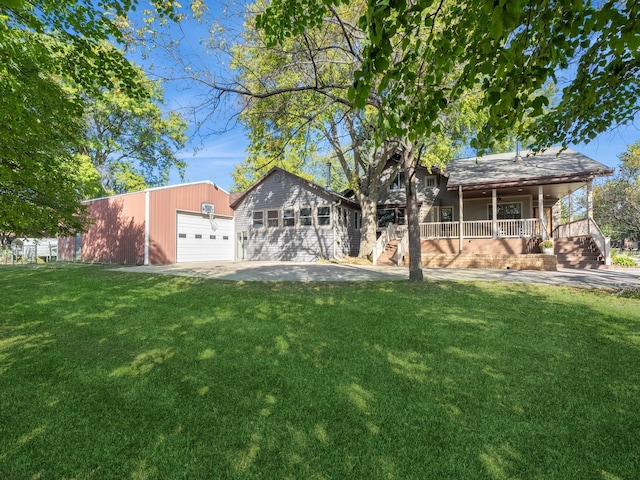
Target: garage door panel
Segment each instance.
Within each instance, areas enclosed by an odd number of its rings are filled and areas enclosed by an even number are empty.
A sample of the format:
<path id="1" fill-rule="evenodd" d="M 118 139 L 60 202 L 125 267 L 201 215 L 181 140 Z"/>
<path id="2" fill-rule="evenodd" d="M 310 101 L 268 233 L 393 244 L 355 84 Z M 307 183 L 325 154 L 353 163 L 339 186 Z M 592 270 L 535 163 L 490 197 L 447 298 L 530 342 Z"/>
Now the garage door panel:
<path id="1" fill-rule="evenodd" d="M 200 215 L 179 213 L 177 217 L 177 262 L 218 261 L 229 261 L 234 259 L 233 238 L 233 220 L 225 218 L 215 218 L 213 227 L 208 217 Z"/>

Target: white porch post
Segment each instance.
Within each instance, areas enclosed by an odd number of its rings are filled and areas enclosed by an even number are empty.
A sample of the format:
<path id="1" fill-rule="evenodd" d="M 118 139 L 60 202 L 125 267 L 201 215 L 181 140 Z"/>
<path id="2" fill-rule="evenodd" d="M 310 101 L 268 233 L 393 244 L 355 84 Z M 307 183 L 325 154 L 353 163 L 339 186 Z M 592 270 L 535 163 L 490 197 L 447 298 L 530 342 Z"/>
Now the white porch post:
<path id="1" fill-rule="evenodd" d="M 568 236 L 570 237 L 572 236 L 571 231 L 571 224 L 573 220 L 573 202 L 572 198 L 573 196 L 573 192 L 569 190 L 568 207 L 568 211 L 569 209 L 568 216 L 569 223 L 568 226 Z"/>
<path id="2" fill-rule="evenodd" d="M 538 188 L 538 203 L 539 217 L 541 237 L 544 241 L 546 236 L 542 234 L 543 231 L 549 234 L 552 232 L 546 232 L 546 226 L 544 223 L 544 208 L 543 187 L 540 185 Z"/>
<path id="3" fill-rule="evenodd" d="M 498 236 L 497 211 L 497 191 L 494 187 L 492 190 L 492 235 L 494 239 L 499 237 Z"/>
<path id="4" fill-rule="evenodd" d="M 589 237 L 591 234 L 591 225 L 593 218 L 593 179 L 589 179 L 586 186 L 587 198 L 587 220 L 588 218 L 587 226 Z"/>
<path id="5" fill-rule="evenodd" d="M 464 224 L 463 223 L 463 196 L 462 187 L 463 186 L 459 185 L 459 253 L 462 254 L 463 252 L 463 233 L 464 235 L 463 228 Z"/>

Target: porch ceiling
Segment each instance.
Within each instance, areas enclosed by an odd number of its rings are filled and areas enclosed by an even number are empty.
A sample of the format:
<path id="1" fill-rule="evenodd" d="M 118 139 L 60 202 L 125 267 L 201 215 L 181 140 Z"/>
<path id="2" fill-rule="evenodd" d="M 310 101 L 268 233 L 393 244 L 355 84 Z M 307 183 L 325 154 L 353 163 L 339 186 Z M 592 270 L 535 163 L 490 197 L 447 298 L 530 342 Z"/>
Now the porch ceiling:
<path id="1" fill-rule="evenodd" d="M 577 190 L 586 186 L 586 182 L 574 182 L 567 183 L 543 185 L 543 194 L 545 199 L 552 200 L 557 200 Z M 498 197 L 508 197 L 528 195 L 537 199 L 538 195 L 538 185 L 530 186 L 512 186 L 501 188 L 496 188 Z M 466 199 L 483 198 L 485 197 L 490 199 L 492 196 L 492 188 L 482 188 L 484 189 L 463 190 L 463 197 Z"/>

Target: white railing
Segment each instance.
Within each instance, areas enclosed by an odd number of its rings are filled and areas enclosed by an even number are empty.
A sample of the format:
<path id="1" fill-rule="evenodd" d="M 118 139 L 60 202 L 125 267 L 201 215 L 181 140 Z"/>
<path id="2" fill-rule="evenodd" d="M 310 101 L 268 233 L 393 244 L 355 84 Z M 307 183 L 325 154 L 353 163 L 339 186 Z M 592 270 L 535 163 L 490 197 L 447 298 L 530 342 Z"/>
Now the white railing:
<path id="1" fill-rule="evenodd" d="M 492 220 L 486 221 L 463 221 L 464 226 L 463 230 L 465 238 L 488 238 L 492 237 Z"/>
<path id="2" fill-rule="evenodd" d="M 553 233 L 554 238 L 570 237 L 575 236 L 590 236 L 590 226 L 587 218 L 560 225 L 556 227 Z"/>
<path id="3" fill-rule="evenodd" d="M 420 223 L 420 234 L 421 238 L 457 238 L 459 235 L 459 222 L 433 222 L 431 223 Z"/>
<path id="4" fill-rule="evenodd" d="M 400 238 L 400 236 L 404 235 L 406 231 L 406 226 L 403 225 L 389 224 L 386 229 L 382 230 L 381 234 L 378 238 L 374 246 L 373 251 L 373 264 L 376 265 L 378 258 L 383 252 L 388 243 L 392 240 Z"/>
<path id="5" fill-rule="evenodd" d="M 539 219 L 522 219 L 496 220 L 496 238 L 504 238 L 540 237 L 541 232 Z M 441 239 L 455 238 L 459 238 L 459 222 L 433 222 L 420 224 L 420 230 L 421 238 L 432 239 L 443 238 Z M 478 221 L 463 221 L 463 238 L 493 238 L 494 236 L 492 220 L 482 220 Z"/>
<path id="6" fill-rule="evenodd" d="M 397 247 L 397 265 L 402 267 L 403 263 L 403 258 L 405 254 L 409 249 L 409 238 L 408 231 L 405 227 L 402 238 Z"/>
<path id="7" fill-rule="evenodd" d="M 572 237 L 590 237 L 605 259 L 605 265 L 611 265 L 612 261 L 611 256 L 611 251 L 610 238 L 604 235 L 597 224 L 593 219 L 587 218 L 560 225 L 554 229 L 553 238 Z"/>

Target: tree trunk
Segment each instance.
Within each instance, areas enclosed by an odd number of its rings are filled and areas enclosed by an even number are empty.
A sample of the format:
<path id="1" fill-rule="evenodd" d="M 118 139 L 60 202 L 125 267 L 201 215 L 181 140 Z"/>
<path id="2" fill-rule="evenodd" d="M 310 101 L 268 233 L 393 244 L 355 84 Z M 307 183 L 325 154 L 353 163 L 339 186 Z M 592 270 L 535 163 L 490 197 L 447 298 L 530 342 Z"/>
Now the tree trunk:
<path id="1" fill-rule="evenodd" d="M 360 195 L 359 202 L 361 207 L 362 219 L 360 244 L 359 257 L 363 258 L 371 256 L 377 239 L 377 194 L 374 199 L 372 196 Z"/>
<path id="2" fill-rule="evenodd" d="M 406 215 L 406 219 L 408 230 L 409 254 L 409 281 L 423 281 L 423 275 L 421 257 L 421 249 L 419 219 L 419 207 L 417 198 L 415 173 L 416 171 L 416 161 L 413 147 L 407 147 L 403 153 L 405 174 L 405 187 L 407 208 Z"/>

